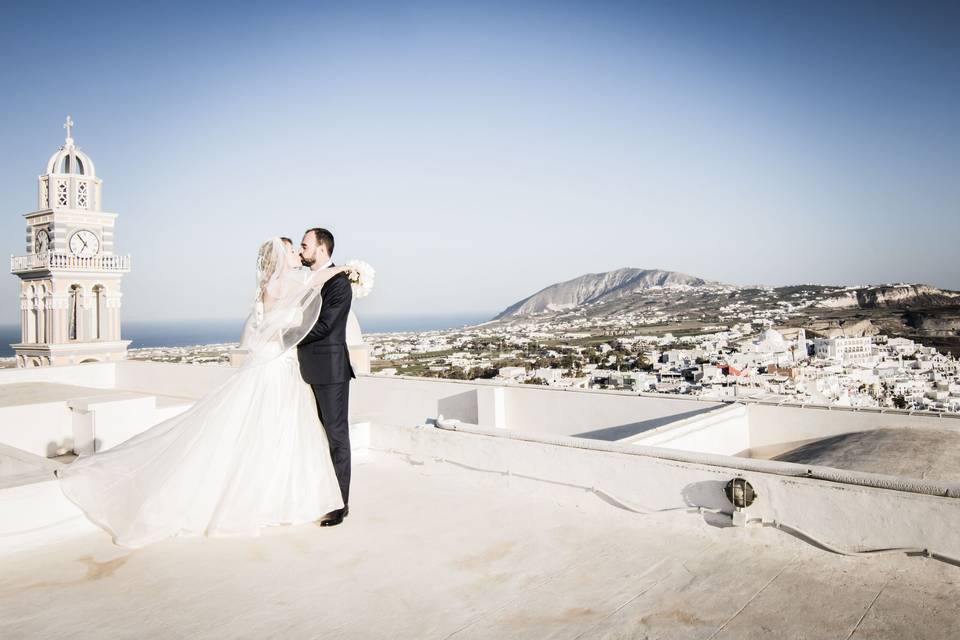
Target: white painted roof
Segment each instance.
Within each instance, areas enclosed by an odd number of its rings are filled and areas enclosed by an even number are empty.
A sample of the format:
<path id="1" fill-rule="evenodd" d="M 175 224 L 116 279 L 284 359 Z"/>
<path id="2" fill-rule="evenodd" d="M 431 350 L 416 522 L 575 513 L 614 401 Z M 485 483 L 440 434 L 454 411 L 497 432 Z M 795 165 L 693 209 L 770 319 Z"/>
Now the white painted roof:
<path id="1" fill-rule="evenodd" d="M 838 638 L 947 638 L 960 624 L 956 601 L 960 569 L 947 564 L 900 554 L 863 558 L 830 554 L 777 530 L 710 526 L 701 515 L 686 513 L 638 515 L 592 500 L 575 507 L 542 500 L 519 488 L 462 469 L 411 465 L 391 456 L 377 456 L 372 463 L 356 466 L 351 514 L 343 526 L 323 529 L 313 525 L 268 530 L 261 538 L 174 539 L 133 552 L 113 546 L 106 534 L 96 532 L 0 559 L 0 637 L 9 638 L 386 638 Z"/>

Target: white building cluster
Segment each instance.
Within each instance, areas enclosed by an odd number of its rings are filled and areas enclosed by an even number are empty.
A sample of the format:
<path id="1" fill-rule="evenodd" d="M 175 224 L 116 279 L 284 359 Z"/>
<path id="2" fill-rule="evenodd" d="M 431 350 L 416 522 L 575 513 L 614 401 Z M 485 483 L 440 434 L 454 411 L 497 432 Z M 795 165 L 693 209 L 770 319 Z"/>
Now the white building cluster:
<path id="1" fill-rule="evenodd" d="M 596 388 L 626 391 L 680 394 L 717 400 L 739 398 L 857 407 L 887 407 L 960 413 L 960 383 L 957 360 L 908 339 L 877 335 L 808 338 L 804 327 L 773 329 L 769 318 L 736 323 L 713 332 L 690 335 L 645 335 L 642 323 L 631 331 L 621 318 L 590 319 L 576 316 L 564 321 L 542 319 L 524 323 L 483 325 L 456 330 L 370 336 L 376 371 L 382 375 L 404 375 L 467 379 L 486 378 L 509 384 L 542 384 L 562 388 Z"/>
<path id="2" fill-rule="evenodd" d="M 814 355 L 819 359 L 835 361 L 843 365 L 852 365 L 864 363 L 872 360 L 875 356 L 871 336 L 845 337 L 819 338 L 814 340 Z"/>

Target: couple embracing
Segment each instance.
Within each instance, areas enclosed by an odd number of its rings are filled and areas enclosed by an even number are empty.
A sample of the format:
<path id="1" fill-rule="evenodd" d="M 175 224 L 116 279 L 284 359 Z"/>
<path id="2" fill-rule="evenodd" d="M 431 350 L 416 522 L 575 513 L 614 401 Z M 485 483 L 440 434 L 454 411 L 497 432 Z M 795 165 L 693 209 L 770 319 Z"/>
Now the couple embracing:
<path id="1" fill-rule="evenodd" d="M 288 238 L 276 237 L 263 244 L 257 255 L 257 284 L 253 309 L 244 327 L 241 346 L 248 353 L 244 364 L 222 384 L 181 414 L 160 423 L 109 450 L 79 458 L 58 473 L 63 492 L 120 545 L 135 548 L 175 535 L 255 535 L 265 526 L 318 521 L 321 526 L 339 525 L 347 515 L 351 469 L 348 418 L 349 382 L 354 377 L 346 341 L 353 291 L 369 290 L 361 281 L 362 267 L 337 267 L 331 260 L 335 241 L 328 230 L 317 228 L 306 231 L 299 249 Z"/>

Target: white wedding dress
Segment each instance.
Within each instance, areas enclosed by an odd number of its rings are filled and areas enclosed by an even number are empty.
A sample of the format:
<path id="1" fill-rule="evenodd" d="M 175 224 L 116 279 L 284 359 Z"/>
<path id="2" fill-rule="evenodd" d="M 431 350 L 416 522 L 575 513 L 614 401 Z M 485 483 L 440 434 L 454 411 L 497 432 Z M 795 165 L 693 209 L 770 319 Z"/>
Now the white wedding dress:
<path id="1" fill-rule="evenodd" d="M 320 423 L 313 393 L 301 377 L 295 344 L 315 318 L 311 310 L 320 308 L 316 288 L 307 296 L 285 296 L 296 301 L 259 315 L 256 326 L 270 328 L 244 340 L 251 345 L 250 361 L 220 386 L 182 414 L 161 423 L 111 449 L 77 459 L 59 474 L 63 491 L 94 522 L 109 532 L 118 545 L 137 548 L 174 535 L 256 535 L 263 526 L 312 522 L 343 505 L 324 430 Z M 275 282 L 291 275 L 274 277 Z"/>

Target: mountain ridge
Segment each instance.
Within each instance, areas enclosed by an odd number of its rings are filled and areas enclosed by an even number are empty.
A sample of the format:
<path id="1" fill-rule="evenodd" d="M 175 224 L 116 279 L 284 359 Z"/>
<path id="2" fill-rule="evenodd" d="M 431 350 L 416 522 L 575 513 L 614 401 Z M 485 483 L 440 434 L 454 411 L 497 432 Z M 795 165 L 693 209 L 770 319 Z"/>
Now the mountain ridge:
<path id="1" fill-rule="evenodd" d="M 665 288 L 710 294 L 714 299 L 712 307 L 725 298 L 724 292 L 766 291 L 780 299 L 795 297 L 795 291 L 814 291 L 811 306 L 824 309 L 848 310 L 887 308 L 933 307 L 960 304 L 960 292 L 940 288 L 925 284 L 898 283 L 851 286 L 811 285 L 792 285 L 773 287 L 761 285 L 739 286 L 725 284 L 679 272 L 659 269 L 643 269 L 627 267 L 606 272 L 590 273 L 565 281 L 552 284 L 509 306 L 494 317 L 493 321 L 569 311 L 590 305 L 597 305 L 596 313 L 604 314 L 630 308 L 643 303 L 645 294 L 654 295 Z"/>
<path id="2" fill-rule="evenodd" d="M 494 321 L 516 316 L 571 309 L 586 304 L 609 301 L 625 297 L 638 290 L 675 286 L 697 287 L 713 284 L 701 278 L 678 272 L 658 269 L 643 269 L 626 267 L 607 272 L 590 273 L 562 282 L 552 284 L 508 307 L 495 316 Z"/>

